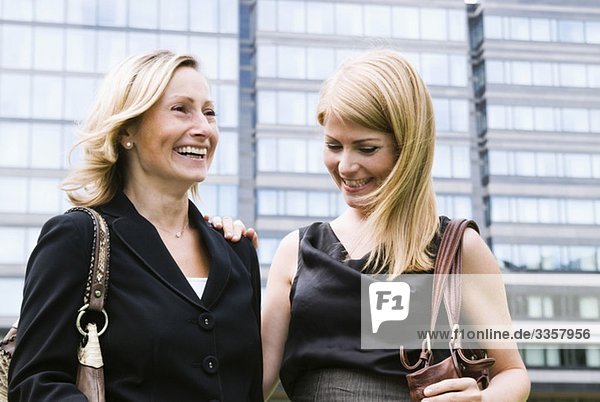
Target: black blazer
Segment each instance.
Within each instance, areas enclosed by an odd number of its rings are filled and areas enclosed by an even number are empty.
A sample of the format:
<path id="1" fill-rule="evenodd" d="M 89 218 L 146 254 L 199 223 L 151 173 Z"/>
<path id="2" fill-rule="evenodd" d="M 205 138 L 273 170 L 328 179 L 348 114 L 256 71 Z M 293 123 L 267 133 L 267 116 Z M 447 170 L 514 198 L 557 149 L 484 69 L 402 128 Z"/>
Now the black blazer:
<path id="1" fill-rule="evenodd" d="M 108 222 L 111 238 L 111 264 L 106 307 L 109 317 L 109 327 L 100 339 L 105 366 L 107 401 L 262 401 L 262 363 L 260 337 L 260 286 L 259 267 L 255 250 L 247 239 L 232 245 L 207 224 L 195 206 L 190 201 L 189 224 L 199 230 L 212 258 L 207 286 L 200 300 L 162 242 L 155 228 L 141 216 L 123 193 L 118 193 L 113 200 L 98 209 Z M 81 337 L 74 326 L 77 310 L 82 304 L 91 251 L 93 232 L 91 219 L 84 212 L 74 212 L 54 217 L 45 224 L 27 267 L 17 344 L 9 375 L 9 401 L 86 401 L 74 386 L 77 366 L 76 351 Z"/>

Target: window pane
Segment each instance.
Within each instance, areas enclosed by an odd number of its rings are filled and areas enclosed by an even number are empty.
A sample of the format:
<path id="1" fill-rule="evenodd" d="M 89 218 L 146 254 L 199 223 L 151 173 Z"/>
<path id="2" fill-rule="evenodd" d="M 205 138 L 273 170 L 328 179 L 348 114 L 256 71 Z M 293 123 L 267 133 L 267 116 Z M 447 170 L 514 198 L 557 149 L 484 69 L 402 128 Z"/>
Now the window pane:
<path id="1" fill-rule="evenodd" d="M 125 58 L 127 40 L 125 32 L 99 30 L 97 31 L 98 39 L 97 53 L 98 67 L 99 72 L 107 72 L 112 67 Z"/>
<path id="2" fill-rule="evenodd" d="M 169 34 L 161 33 L 158 37 L 159 42 L 158 46 L 162 49 L 167 49 L 173 52 L 178 53 L 189 53 L 189 37 L 186 35 Z"/>
<path id="3" fill-rule="evenodd" d="M 569 268 L 588 271 L 592 271 L 597 270 L 596 266 L 595 249 L 594 247 L 576 246 L 571 246 L 569 249 Z"/>
<path id="4" fill-rule="evenodd" d="M 552 86 L 553 84 L 552 64 L 548 63 L 534 62 L 532 64 L 533 74 L 532 81 L 534 85 L 541 86 Z"/>
<path id="5" fill-rule="evenodd" d="M 307 157 L 308 173 L 326 173 L 325 167 L 323 163 L 322 155 L 323 151 L 323 140 L 309 140 L 307 146 L 307 150 L 308 154 Z M 600 157 L 599 162 L 600 164 Z"/>
<path id="6" fill-rule="evenodd" d="M 586 132 L 589 130 L 588 111 L 584 109 L 561 109 L 562 125 L 562 131 Z"/>
<path id="7" fill-rule="evenodd" d="M 306 108 L 305 93 L 301 92 L 296 92 L 280 91 L 278 94 L 278 122 L 282 124 L 305 125 Z"/>
<path id="8" fill-rule="evenodd" d="M 447 40 L 447 26 L 446 11 L 442 9 L 422 8 L 420 12 L 421 39 L 432 40 Z"/>
<path id="9" fill-rule="evenodd" d="M 35 18 L 37 21 L 50 22 L 62 23 L 64 20 L 64 15 L 65 7 L 64 0 L 47 0 L 39 1 L 36 2 L 35 13 Z"/>
<path id="10" fill-rule="evenodd" d="M 27 212 L 27 179 L 19 177 L 0 177 L 0 193 L 4 195 L 0 199 L 0 212 L 9 213 L 23 213 Z"/>
<path id="11" fill-rule="evenodd" d="M 77 24 L 96 25 L 96 0 L 67 0 L 67 21 L 73 24 Z"/>
<path id="12" fill-rule="evenodd" d="M 466 21 L 465 12 L 462 10 L 449 10 L 448 13 L 450 35 L 449 39 L 453 41 L 466 41 Z"/>
<path id="13" fill-rule="evenodd" d="M 567 223 L 578 224 L 594 224 L 594 213 L 593 202 L 589 200 L 575 200 L 571 199 L 565 201 L 566 207 L 566 215 Z"/>
<path id="14" fill-rule="evenodd" d="M 450 149 L 450 145 L 441 144 L 435 146 L 434 161 L 432 172 L 434 177 L 451 177 L 452 171 L 452 163 Z"/>
<path id="15" fill-rule="evenodd" d="M 542 131 L 555 131 L 556 129 L 554 121 L 554 112 L 552 108 L 537 107 L 533 109 L 534 115 L 534 120 L 535 120 L 534 124 L 535 130 Z"/>
<path id="16" fill-rule="evenodd" d="M 283 78 L 290 78 L 301 79 L 305 78 L 306 72 L 305 65 L 306 67 L 305 51 L 304 47 L 280 46 L 278 47 L 277 68 L 277 76 Z"/>
<path id="17" fill-rule="evenodd" d="M 455 100 L 450 100 L 451 114 L 451 125 L 452 131 L 468 132 L 469 126 L 469 119 L 468 102 L 465 100 Z"/>
<path id="18" fill-rule="evenodd" d="M 55 179 L 41 178 L 31 178 L 29 182 L 28 212 L 35 213 L 42 213 L 55 214 L 60 212 L 61 200 L 61 192 L 58 187 L 59 185 L 59 180 Z"/>
<path id="19" fill-rule="evenodd" d="M 391 9 L 389 6 L 371 5 L 364 5 L 365 21 L 365 35 L 369 36 L 391 37 L 391 23 L 390 19 L 391 13 Z"/>
<path id="20" fill-rule="evenodd" d="M 585 65 L 581 64 L 571 64 L 563 63 L 559 65 L 560 80 L 561 86 L 574 87 L 587 87 L 586 76 L 586 70 Z"/>
<path id="21" fill-rule="evenodd" d="M 277 148 L 277 140 L 270 138 L 259 138 L 257 146 L 257 161 L 258 171 L 271 172 L 277 171 L 277 154 L 272 151 Z"/>
<path id="22" fill-rule="evenodd" d="M 600 318 L 599 301 L 597 297 L 591 296 L 586 297 L 581 297 L 579 300 L 579 306 L 580 318 L 587 319 L 596 319 Z"/>
<path id="23" fill-rule="evenodd" d="M 551 37 L 550 36 L 550 21 L 546 19 L 542 19 L 533 18 L 530 19 L 531 35 L 531 40 L 538 41 L 550 41 Z"/>
<path id="24" fill-rule="evenodd" d="M 517 61 L 511 63 L 512 74 L 511 77 L 512 83 L 516 85 L 531 85 L 532 81 L 531 70 L 531 64 L 528 62 L 515 62 Z"/>
<path id="25" fill-rule="evenodd" d="M 65 80 L 65 89 L 64 93 L 65 111 L 64 110 L 65 119 L 72 120 L 78 120 L 86 116 L 87 111 L 91 108 L 95 91 L 95 81 L 91 78 L 67 77 Z"/>
<path id="26" fill-rule="evenodd" d="M 334 33 L 334 5 L 329 3 L 313 2 L 306 2 L 307 14 L 311 17 L 307 19 L 307 32 L 321 34 L 330 34 Z"/>
<path id="27" fill-rule="evenodd" d="M 30 76 L 25 74 L 4 73 L 0 75 L 0 115 L 8 117 L 29 117 L 30 111 L 30 89 L 31 83 Z"/>
<path id="28" fill-rule="evenodd" d="M 596 44 L 600 43 L 600 22 L 586 21 L 585 24 L 585 32 L 586 42 L 589 43 L 596 43 Z"/>
<path id="29" fill-rule="evenodd" d="M 311 47 L 307 49 L 307 65 L 306 78 L 311 79 L 325 79 L 332 73 L 335 68 L 335 56 L 333 50 L 326 48 L 315 48 Z"/>
<path id="30" fill-rule="evenodd" d="M 285 213 L 290 215 L 299 216 L 307 216 L 307 206 L 306 193 L 303 191 L 285 191 Z"/>
<path id="31" fill-rule="evenodd" d="M 257 104 L 258 124 L 276 124 L 278 115 L 277 108 L 276 93 L 272 91 L 260 91 L 260 89 L 257 93 Z"/>
<path id="32" fill-rule="evenodd" d="M 277 50 L 276 46 L 268 45 L 257 45 L 257 73 L 258 77 L 276 77 L 276 72 L 277 66 L 276 59 Z"/>
<path id="33" fill-rule="evenodd" d="M 188 17 L 187 10 L 188 4 L 187 0 L 160 0 L 159 27 L 161 29 L 176 30 L 182 30 L 184 31 L 188 29 Z"/>
<path id="34" fill-rule="evenodd" d="M 285 172 L 306 172 L 306 141 L 297 139 L 279 139 L 278 143 L 277 154 L 285 157 L 279 158 L 278 171 Z"/>
<path id="35" fill-rule="evenodd" d="M 127 2 L 120 0 L 98 0 L 98 21 L 99 25 L 114 26 L 126 26 L 127 8 Z"/>
<path id="36" fill-rule="evenodd" d="M 218 7 L 217 0 L 204 0 L 202 1 L 190 1 L 190 17 L 190 26 L 190 30 L 200 32 L 218 32 Z"/>
<path id="37" fill-rule="evenodd" d="M 211 168 L 215 174 L 226 175 L 234 175 L 238 173 L 238 137 L 237 133 L 229 132 L 225 132 L 221 131 L 219 138 L 219 144 L 217 152 L 215 154 L 215 159 Z"/>
<path id="38" fill-rule="evenodd" d="M 535 176 L 535 154 L 532 152 L 517 152 L 514 154 L 515 166 L 515 171 L 516 175 L 523 176 Z"/>
<path id="39" fill-rule="evenodd" d="M 238 33 L 239 15 L 239 11 L 238 0 L 219 0 L 219 32 L 224 33 Z"/>
<path id="40" fill-rule="evenodd" d="M 509 175 L 508 162 L 508 153 L 504 151 L 498 151 L 494 150 L 489 152 L 489 163 L 490 173 L 494 175 Z"/>
<path id="41" fill-rule="evenodd" d="M 219 38 L 219 78 L 225 80 L 232 80 L 237 81 L 239 74 L 239 52 L 238 39 L 228 38 Z"/>
<path id="42" fill-rule="evenodd" d="M 504 72 L 504 63 L 501 61 L 487 60 L 485 65 L 486 71 L 486 76 L 487 82 L 492 83 L 503 84 L 505 83 Z"/>
<path id="43" fill-rule="evenodd" d="M 33 77 L 33 117 L 40 118 L 61 119 L 63 115 L 62 110 L 62 102 L 56 100 L 61 100 L 63 95 L 62 80 L 60 76 L 37 75 Z"/>
<path id="44" fill-rule="evenodd" d="M 504 197 L 491 197 L 491 218 L 493 222 L 510 222 L 510 206 L 509 199 Z"/>
<path id="45" fill-rule="evenodd" d="M 484 33 L 486 38 L 493 39 L 503 39 L 502 26 L 502 17 L 496 16 L 484 16 Z"/>
<path id="46" fill-rule="evenodd" d="M 592 176 L 591 156 L 587 154 L 564 154 L 564 169 L 566 177 L 591 178 Z"/>
<path id="47" fill-rule="evenodd" d="M 200 70 L 210 79 L 217 79 L 219 75 L 218 39 L 210 37 L 202 37 L 192 36 L 190 39 L 190 52 L 197 57 L 200 62 Z"/>
<path id="48" fill-rule="evenodd" d="M 410 39 L 419 39 L 419 9 L 412 7 L 393 7 L 393 19 L 394 23 L 392 24 L 393 36 L 396 37 Z"/>
<path id="49" fill-rule="evenodd" d="M 341 4 L 337 3 L 335 6 L 336 8 L 335 17 L 337 34 L 345 35 L 363 36 L 363 25 L 361 9 L 361 5 Z"/>
<path id="50" fill-rule="evenodd" d="M 258 204 L 258 215 L 278 215 L 278 205 L 277 198 L 278 200 L 277 191 L 273 190 L 258 190 L 258 194 L 257 198 Z"/>
<path id="51" fill-rule="evenodd" d="M 71 71 L 94 72 L 95 68 L 95 33 L 93 30 L 83 29 L 67 29 L 66 54 L 66 69 Z"/>
<path id="52" fill-rule="evenodd" d="M 510 17 L 510 39 L 517 40 L 530 40 L 529 20 L 526 18 Z"/>
<path id="53" fill-rule="evenodd" d="M 489 105 L 487 109 L 487 121 L 489 128 L 494 129 L 504 129 L 508 128 L 506 112 L 505 106 L 497 105 Z"/>
<path id="54" fill-rule="evenodd" d="M 33 6 L 34 0 L 5 1 L 3 5 L 3 16 L 5 19 L 16 20 L 22 20 L 27 21 L 32 20 L 33 14 Z"/>
<path id="55" fill-rule="evenodd" d="M 558 176 L 558 166 L 555 154 L 551 153 L 536 153 L 536 171 L 538 176 L 553 177 Z"/>
<path id="56" fill-rule="evenodd" d="M 29 153 L 26 151 L 30 149 L 29 134 L 29 125 L 22 123 L 16 123 L 0 122 L 0 166 L 7 167 L 27 167 Z M 15 150 L 24 150 L 21 152 L 15 152 Z"/>
<path id="57" fill-rule="evenodd" d="M 432 101 L 435 114 L 435 123 L 437 131 L 450 131 L 450 114 L 449 103 L 447 99 L 439 99 L 433 98 Z"/>
<path id="58" fill-rule="evenodd" d="M 31 67 L 32 59 L 31 55 L 32 35 L 31 27 L 27 26 L 21 26 L 6 24 L 1 27 L 1 38 L 19 38 L 19 40 L 3 40 L 1 50 L 1 65 L 8 68 L 22 68 L 26 69 Z"/>
<path id="59" fill-rule="evenodd" d="M 315 217 L 328 217 L 332 215 L 329 210 L 328 205 L 329 194 L 325 192 L 309 192 L 308 197 L 308 205 L 310 206 L 309 215 Z"/>
<path id="60" fill-rule="evenodd" d="M 450 84 L 454 86 L 467 86 L 467 62 L 465 57 L 460 55 L 452 55 L 449 57 L 450 65 Z"/>
<path id="61" fill-rule="evenodd" d="M 538 200 L 539 216 L 539 223 L 560 223 L 560 213 L 559 204 L 558 200 L 554 199 L 548 199 L 542 198 Z"/>
<path id="62" fill-rule="evenodd" d="M 43 168 L 58 169 L 61 167 L 63 146 L 62 141 L 62 126 L 57 124 L 34 124 L 32 128 L 31 149 L 31 167 L 36 168 Z"/>
<path id="63" fill-rule="evenodd" d="M 213 90 L 217 107 L 217 113 L 220 113 L 217 120 L 220 127 L 238 127 L 238 87 L 234 85 L 220 85 L 218 89 L 218 96 L 216 96 L 217 88 Z"/>
<path id="64" fill-rule="evenodd" d="M 265 31 L 276 31 L 276 26 L 277 20 L 275 11 L 276 11 L 276 0 L 259 0 L 257 6 L 257 22 L 258 30 Z"/>
<path id="65" fill-rule="evenodd" d="M 538 214 L 538 204 L 537 199 L 529 198 L 517 198 L 517 221 L 520 222 L 531 223 L 535 223 L 539 221 Z"/>
<path id="66" fill-rule="evenodd" d="M 564 42 L 584 42 L 584 38 L 583 23 L 580 21 L 558 20 L 558 35 L 559 41 Z"/>
<path id="67" fill-rule="evenodd" d="M 217 214 L 224 216 L 238 216 L 238 205 L 237 186 L 229 185 L 218 185 L 219 193 Z"/>
<path id="68" fill-rule="evenodd" d="M 129 43 L 128 52 L 131 54 L 135 54 L 155 50 L 157 46 L 158 40 L 157 34 L 153 33 L 147 33 L 129 32 Z"/>
<path id="69" fill-rule="evenodd" d="M 423 79 L 428 85 L 448 85 L 449 81 L 448 72 L 449 74 L 448 57 L 444 54 L 422 54 L 421 59 L 421 67 L 420 72 Z"/>
<path id="70" fill-rule="evenodd" d="M 453 146 L 452 151 L 453 177 L 458 178 L 470 178 L 470 167 L 469 146 Z"/>
<path id="71" fill-rule="evenodd" d="M 514 127 L 515 129 L 524 130 L 533 130 L 533 109 L 530 107 L 513 107 Z"/>
<path id="72" fill-rule="evenodd" d="M 280 0 L 278 3 L 277 13 L 278 31 L 283 32 L 305 32 L 305 18 L 306 20 L 304 2 Z"/>
<path id="73" fill-rule="evenodd" d="M 34 27 L 34 68 L 45 70 L 61 70 L 63 67 L 63 46 L 64 48 L 63 30 L 56 28 L 50 28 Z"/>
<path id="74" fill-rule="evenodd" d="M 9 264 L 20 264 L 24 263 L 26 258 L 24 253 L 25 247 L 25 230 L 21 228 L 5 227 L 0 227 L 0 242 L 3 246 L 0 250 L 0 263 Z M 2 202 L 0 199 L 0 205 Z"/>

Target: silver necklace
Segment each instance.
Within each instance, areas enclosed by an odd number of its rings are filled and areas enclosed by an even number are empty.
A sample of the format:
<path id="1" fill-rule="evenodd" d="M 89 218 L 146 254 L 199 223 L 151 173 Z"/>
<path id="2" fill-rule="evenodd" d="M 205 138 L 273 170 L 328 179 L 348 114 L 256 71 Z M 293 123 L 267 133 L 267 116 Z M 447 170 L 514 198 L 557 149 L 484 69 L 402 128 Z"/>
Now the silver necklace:
<path id="1" fill-rule="evenodd" d="M 189 222 L 190 221 L 186 219 L 186 221 L 184 225 L 182 226 L 181 230 L 174 233 L 170 231 L 165 229 L 154 223 L 154 227 L 155 226 L 159 229 L 169 234 L 173 235 L 178 239 L 182 237 L 184 233 L 186 228 L 188 227 Z"/>

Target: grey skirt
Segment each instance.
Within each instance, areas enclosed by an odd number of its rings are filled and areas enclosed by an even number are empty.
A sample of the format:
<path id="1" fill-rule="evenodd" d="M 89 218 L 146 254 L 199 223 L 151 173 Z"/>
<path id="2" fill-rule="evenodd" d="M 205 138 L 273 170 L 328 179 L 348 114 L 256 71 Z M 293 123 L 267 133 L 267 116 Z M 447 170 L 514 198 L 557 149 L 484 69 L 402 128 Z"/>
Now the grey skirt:
<path id="1" fill-rule="evenodd" d="M 329 368 L 307 372 L 296 381 L 292 394 L 289 396 L 292 402 L 382 402 L 386 401 L 395 402 L 410 402 L 410 394 L 404 379 L 398 377 L 377 375 L 363 370 L 353 369 Z"/>

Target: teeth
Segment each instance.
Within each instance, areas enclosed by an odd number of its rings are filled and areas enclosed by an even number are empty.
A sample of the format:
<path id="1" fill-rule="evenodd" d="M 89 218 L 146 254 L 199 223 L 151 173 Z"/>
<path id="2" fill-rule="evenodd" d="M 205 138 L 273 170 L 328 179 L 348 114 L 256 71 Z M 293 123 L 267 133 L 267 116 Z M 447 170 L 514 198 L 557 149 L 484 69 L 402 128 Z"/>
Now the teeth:
<path id="1" fill-rule="evenodd" d="M 370 181 L 370 178 L 365 178 L 367 179 L 353 180 L 345 179 L 343 180 L 346 185 L 350 187 L 359 187 L 364 185 Z"/>
<path id="2" fill-rule="evenodd" d="M 202 157 L 207 155 L 207 149 L 205 148 L 190 146 L 181 146 L 183 147 L 178 147 L 174 148 L 175 151 L 180 154 L 184 154 L 189 155 Z"/>

